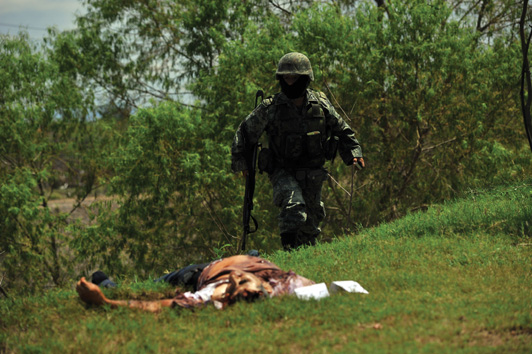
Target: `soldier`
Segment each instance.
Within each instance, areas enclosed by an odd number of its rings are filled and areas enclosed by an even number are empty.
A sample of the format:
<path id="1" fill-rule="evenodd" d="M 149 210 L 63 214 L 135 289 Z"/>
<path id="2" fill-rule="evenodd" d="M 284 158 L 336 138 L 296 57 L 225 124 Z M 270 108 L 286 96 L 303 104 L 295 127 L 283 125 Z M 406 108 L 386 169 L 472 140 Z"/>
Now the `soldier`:
<path id="1" fill-rule="evenodd" d="M 325 216 L 325 209 L 321 197 L 322 184 L 329 175 L 324 167 L 325 160 L 333 160 L 337 149 L 340 156 L 347 165 L 358 164 L 361 168 L 365 167 L 361 147 L 352 130 L 337 113 L 324 93 L 308 89 L 310 82 L 315 80 L 309 59 L 301 53 L 294 52 L 284 55 L 279 61 L 276 76 L 281 88 L 281 92 L 263 101 L 238 127 L 232 145 L 232 170 L 246 176 L 248 170 L 245 155 L 253 145 L 257 143 L 264 131 L 268 138 L 268 147 L 261 150 L 258 163 L 259 169 L 268 173 L 273 189 L 273 202 L 281 210 L 278 219 L 282 245 L 285 250 L 291 250 L 303 245 L 314 245 L 317 237 L 321 231 L 319 225 Z"/>

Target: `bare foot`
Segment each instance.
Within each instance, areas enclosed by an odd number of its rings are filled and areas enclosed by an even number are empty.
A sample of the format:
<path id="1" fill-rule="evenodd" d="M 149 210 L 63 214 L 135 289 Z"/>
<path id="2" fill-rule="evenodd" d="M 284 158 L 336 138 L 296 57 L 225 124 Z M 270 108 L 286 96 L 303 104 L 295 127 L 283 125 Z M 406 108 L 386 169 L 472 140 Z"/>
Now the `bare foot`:
<path id="1" fill-rule="evenodd" d="M 76 289 L 82 301 L 88 304 L 99 305 L 109 305 L 113 308 L 119 307 L 125 307 L 134 308 L 156 313 L 161 311 L 162 307 L 171 307 L 173 303 L 173 299 L 168 299 L 152 301 L 124 300 L 111 300 L 106 298 L 99 286 L 87 281 L 83 276 L 76 285 Z"/>
<path id="2" fill-rule="evenodd" d="M 95 284 L 88 282 L 83 276 L 76 285 L 76 290 L 80 296 L 81 300 L 88 304 L 101 305 L 108 303 L 108 299 L 104 295 L 99 287 Z"/>

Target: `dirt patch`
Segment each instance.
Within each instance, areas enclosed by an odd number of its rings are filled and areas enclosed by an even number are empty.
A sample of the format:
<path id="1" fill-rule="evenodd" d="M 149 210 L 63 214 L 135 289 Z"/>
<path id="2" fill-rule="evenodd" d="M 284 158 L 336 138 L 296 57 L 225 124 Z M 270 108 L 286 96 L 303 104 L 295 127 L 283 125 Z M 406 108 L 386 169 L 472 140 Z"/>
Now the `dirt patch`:
<path id="1" fill-rule="evenodd" d="M 525 344 L 523 343 L 532 344 L 532 328 L 514 327 L 506 329 L 496 330 L 481 329 L 470 334 L 470 339 L 468 344 L 471 346 L 479 346 L 498 347 L 510 343 L 519 344 Z"/>
<path id="2" fill-rule="evenodd" d="M 116 200 L 112 197 L 102 196 L 99 197 L 94 197 L 86 198 L 80 205 L 76 207 L 78 201 L 74 198 L 66 198 L 51 200 L 48 201 L 48 206 L 51 211 L 55 213 L 65 213 L 70 214 L 68 220 L 81 220 L 82 222 L 87 224 L 90 223 L 90 217 L 89 213 L 90 209 L 93 204 L 98 203 Z"/>

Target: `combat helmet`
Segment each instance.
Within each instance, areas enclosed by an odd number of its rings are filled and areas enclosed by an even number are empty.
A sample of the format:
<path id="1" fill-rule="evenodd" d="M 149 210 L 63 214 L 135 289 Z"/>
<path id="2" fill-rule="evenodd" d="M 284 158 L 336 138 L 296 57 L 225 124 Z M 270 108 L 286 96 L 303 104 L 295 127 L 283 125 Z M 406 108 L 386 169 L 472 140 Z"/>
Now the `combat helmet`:
<path id="1" fill-rule="evenodd" d="M 309 76 L 310 80 L 313 81 L 314 79 L 313 73 L 309 59 L 305 55 L 301 53 L 296 52 L 292 52 L 284 55 L 280 60 L 278 66 L 276 74 L 276 78 L 279 79 L 282 75 L 291 74 L 305 75 Z"/>

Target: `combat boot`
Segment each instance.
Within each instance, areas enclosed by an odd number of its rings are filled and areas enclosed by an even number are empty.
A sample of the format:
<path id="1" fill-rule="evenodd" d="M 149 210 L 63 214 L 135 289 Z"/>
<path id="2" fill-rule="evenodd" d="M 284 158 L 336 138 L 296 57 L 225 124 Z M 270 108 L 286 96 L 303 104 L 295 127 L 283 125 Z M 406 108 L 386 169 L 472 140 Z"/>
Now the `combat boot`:
<path id="1" fill-rule="evenodd" d="M 297 248 L 297 233 L 293 232 L 284 232 L 286 233 L 281 233 L 281 240 L 283 248 L 286 251 L 291 251 Z"/>
<path id="2" fill-rule="evenodd" d="M 302 246 L 314 246 L 316 243 L 316 241 L 318 234 L 309 234 L 301 232 L 297 234 L 295 245 L 296 248 Z"/>

